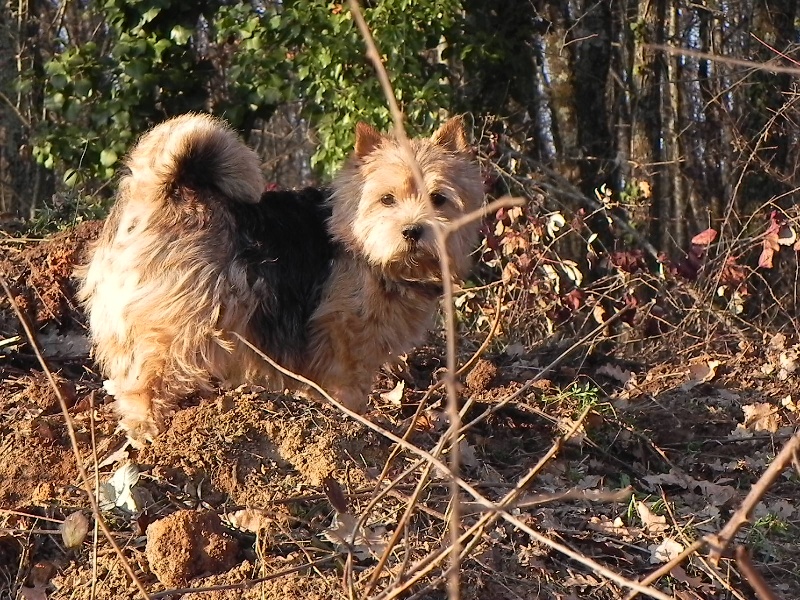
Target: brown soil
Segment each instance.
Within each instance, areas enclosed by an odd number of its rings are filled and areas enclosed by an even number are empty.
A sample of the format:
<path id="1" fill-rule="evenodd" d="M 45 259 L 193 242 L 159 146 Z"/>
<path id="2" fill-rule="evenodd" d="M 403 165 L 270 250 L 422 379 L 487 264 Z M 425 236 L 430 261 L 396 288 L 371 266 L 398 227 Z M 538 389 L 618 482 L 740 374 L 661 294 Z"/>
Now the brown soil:
<path id="1" fill-rule="evenodd" d="M 76 434 L 82 462 L 94 477 L 95 451 L 99 460 L 98 479 L 103 483 L 127 461 L 139 470 L 128 506 L 120 497 L 103 514 L 132 569 L 151 595 L 173 587 L 227 586 L 185 598 L 293 600 L 347 598 L 350 572 L 356 598 L 374 597 L 394 580 L 408 578 L 416 561 L 447 543 L 448 482 L 434 469 L 371 595 L 363 594 L 381 551 L 408 506 L 420 473 L 419 469 L 370 507 L 372 497 L 419 458 L 408 451 L 393 455 L 394 444 L 384 436 L 322 404 L 257 389 L 236 389 L 202 401 L 187 401 L 164 434 L 142 450 L 117 450 L 122 440 L 90 359 L 48 350 Z M 497 502 L 529 471 L 588 404 L 594 407 L 574 443 L 565 445 L 544 467 L 513 513 L 528 526 L 629 578 L 642 578 L 660 566 L 650 562 L 656 547 L 667 540 L 684 546 L 700 536 L 719 531 L 800 421 L 793 376 L 767 366 L 787 362 L 774 349 L 754 347 L 729 355 L 698 357 L 722 362 L 705 382 L 692 379 L 698 374 L 680 354 L 667 361 L 617 362 L 609 357 L 579 358 L 518 393 L 546 360 L 497 352 L 478 363 L 466 378 L 461 400 L 476 400 L 465 419 L 495 410 L 466 433 L 462 447 L 462 477 L 487 498 Z M 67 551 L 57 530 L 58 522 L 77 510 L 91 515 L 57 398 L 24 339 L 0 347 L 0 598 L 120 599 L 141 597 L 103 535 L 94 543 L 91 529 L 80 548 Z M 500 520 L 489 527 L 461 563 L 462 596 L 465 600 L 535 598 L 620 598 L 624 593 L 597 574 Z M 69 336 L 83 336 L 82 318 L 75 305 L 71 269 L 97 231 L 97 224 L 88 224 L 42 244 L 12 246 L 0 266 L 29 318 L 45 336 L 43 345 L 60 345 Z M 448 426 L 443 399 L 436 391 L 414 424 L 410 417 L 443 365 L 442 350 L 435 344 L 412 354 L 403 365 L 378 378 L 369 419 L 394 435 L 405 435 L 419 448 L 431 451 Z M 800 478 L 787 472 L 770 490 L 738 541 L 747 546 L 773 589 L 786 598 L 800 598 L 800 505 Z M 660 590 L 679 599 L 702 599 L 755 598 L 728 558 L 715 573 L 696 556 L 658 583 Z M 447 598 L 438 568 L 400 597 Z M 367 512 L 364 534 L 347 552 L 334 527 Z M 0 299 L 0 342 L 20 332 L 6 299 Z M 623 501 L 593 501 L 580 494 L 621 490 L 631 485 L 634 496 Z M 466 493 L 462 497 L 462 525 L 469 528 L 482 510 Z M 385 400 L 401 377 L 406 385 L 402 402 Z M 655 525 L 636 508 L 644 502 L 663 522 Z M 463 361 L 480 341 L 465 339 Z M 496 405 L 513 392 L 519 395 L 502 408 Z M 571 499 L 553 500 L 552 495 L 570 491 Z M 288 572 L 314 560 L 317 566 Z"/>

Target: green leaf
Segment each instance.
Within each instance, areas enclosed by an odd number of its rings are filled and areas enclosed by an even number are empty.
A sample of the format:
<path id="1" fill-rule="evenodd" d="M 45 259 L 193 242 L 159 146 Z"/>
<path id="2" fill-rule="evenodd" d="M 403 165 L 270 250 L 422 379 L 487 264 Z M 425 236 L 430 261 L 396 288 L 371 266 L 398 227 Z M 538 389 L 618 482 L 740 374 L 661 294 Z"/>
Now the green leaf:
<path id="1" fill-rule="evenodd" d="M 106 167 L 110 167 L 116 163 L 118 159 L 117 153 L 112 149 L 106 149 L 101 152 L 100 157 L 100 162 L 102 166 Z"/>
<path id="2" fill-rule="evenodd" d="M 190 29 L 181 25 L 175 25 L 170 32 L 170 39 L 179 45 L 185 45 L 189 40 L 193 33 L 194 32 Z"/>

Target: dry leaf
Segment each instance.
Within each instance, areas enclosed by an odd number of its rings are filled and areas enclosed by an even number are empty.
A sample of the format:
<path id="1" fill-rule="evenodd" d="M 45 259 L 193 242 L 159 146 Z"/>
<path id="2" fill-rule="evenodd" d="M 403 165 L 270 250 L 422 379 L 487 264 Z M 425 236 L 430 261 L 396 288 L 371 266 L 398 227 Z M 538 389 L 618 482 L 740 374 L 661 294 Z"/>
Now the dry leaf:
<path id="1" fill-rule="evenodd" d="M 606 309 L 599 303 L 594 306 L 592 313 L 594 320 L 599 324 L 603 324 L 606 320 Z"/>
<path id="2" fill-rule="evenodd" d="M 694 236 L 691 241 L 692 244 L 700 246 L 706 246 L 712 243 L 716 239 L 717 235 L 717 231 L 712 228 L 710 228 Z"/>
<path id="3" fill-rule="evenodd" d="M 261 531 L 268 530 L 275 521 L 275 517 L 265 510 L 253 508 L 240 510 L 227 514 L 224 520 L 228 522 L 233 527 L 242 530 L 257 534 Z"/>
<path id="4" fill-rule="evenodd" d="M 772 245 L 769 241 L 765 239 L 762 243 L 763 247 L 762 252 L 760 256 L 758 261 L 758 265 L 760 268 L 769 269 L 773 268 L 773 263 L 772 261 L 775 250 Z"/>
<path id="5" fill-rule="evenodd" d="M 670 473 L 664 474 L 645 476 L 644 480 L 652 485 L 672 485 L 691 490 L 699 490 L 710 503 L 715 506 L 722 506 L 728 504 L 736 495 L 736 491 L 733 487 L 695 479 L 683 473 L 672 471 Z"/>
<path id="6" fill-rule="evenodd" d="M 597 373 L 608 376 L 613 379 L 623 384 L 626 384 L 634 378 L 634 372 L 624 370 L 616 365 L 607 364 L 598 368 Z"/>
<path id="7" fill-rule="evenodd" d="M 768 403 L 757 403 L 753 404 L 741 406 L 744 413 L 744 428 L 753 431 L 768 431 L 773 433 L 777 431 L 779 426 L 779 418 L 777 413 L 777 409 Z"/>
<path id="8" fill-rule="evenodd" d="M 668 527 L 666 523 L 666 517 L 654 514 L 647 505 L 640 501 L 635 504 L 636 506 L 637 512 L 644 525 L 646 531 L 650 533 L 662 533 L 666 531 Z"/>
<path id="9" fill-rule="evenodd" d="M 405 387 L 405 382 L 401 379 L 392 390 L 387 392 L 381 393 L 380 396 L 382 399 L 392 404 L 397 406 L 401 405 L 404 393 Z"/>
<path id="10" fill-rule="evenodd" d="M 778 233 L 777 242 L 780 245 L 789 246 L 794 244 L 797 240 L 797 235 L 794 229 L 790 225 L 784 224 L 780 229 Z"/>
<path id="11" fill-rule="evenodd" d="M 323 490 L 330 503 L 337 512 L 342 513 L 346 513 L 348 509 L 348 503 L 340 483 L 331 475 L 328 475 L 323 478 Z"/>
<path id="12" fill-rule="evenodd" d="M 365 527 L 357 527 L 358 518 L 349 513 L 336 513 L 331 526 L 322 533 L 327 539 L 335 544 L 340 552 L 344 552 L 349 548 L 358 559 L 363 560 L 381 555 L 386 546 L 385 528 L 381 526 Z"/>
<path id="13" fill-rule="evenodd" d="M 139 479 L 140 474 L 137 466 L 132 461 L 126 461 L 117 468 L 107 482 L 100 485 L 98 499 L 102 510 L 110 510 L 116 507 L 122 508 L 131 512 L 138 512 L 141 508 L 133 490 Z"/>
<path id="14" fill-rule="evenodd" d="M 71 549 L 79 547 L 83 542 L 89 530 L 89 523 L 87 518 L 80 511 L 76 511 L 67 516 L 61 524 L 59 528 L 61 532 L 62 539 L 66 547 Z"/>
<path id="15" fill-rule="evenodd" d="M 560 264 L 561 269 L 570 280 L 574 282 L 576 286 L 580 286 L 582 282 L 583 276 L 578 266 L 574 261 L 568 260 L 562 260 Z"/>
<path id="16" fill-rule="evenodd" d="M 559 212 L 555 212 L 548 217 L 546 228 L 549 238 L 555 238 L 559 230 L 565 226 L 566 222 L 565 218 Z"/>
<path id="17" fill-rule="evenodd" d="M 708 360 L 691 364 L 689 368 L 690 379 L 679 387 L 681 390 L 686 391 L 690 390 L 699 385 L 710 381 L 715 377 L 717 368 L 722 364 L 719 360 Z"/>
<path id="18" fill-rule="evenodd" d="M 670 538 L 665 538 L 659 545 L 652 545 L 647 548 L 651 551 L 650 563 L 652 564 L 667 563 L 668 562 L 677 556 L 684 550 L 684 546 Z"/>

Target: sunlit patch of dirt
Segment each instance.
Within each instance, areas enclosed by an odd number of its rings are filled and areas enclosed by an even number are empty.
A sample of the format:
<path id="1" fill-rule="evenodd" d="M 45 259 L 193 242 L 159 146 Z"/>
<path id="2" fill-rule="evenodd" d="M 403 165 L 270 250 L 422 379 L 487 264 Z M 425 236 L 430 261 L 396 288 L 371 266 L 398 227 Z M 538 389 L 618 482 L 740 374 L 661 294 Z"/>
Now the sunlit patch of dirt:
<path id="1" fill-rule="evenodd" d="M 102 227 L 103 221 L 82 222 L 75 228 L 56 235 L 43 243 L 33 242 L 21 245 L 0 244 L 4 257 L 0 262 L 0 272 L 10 285 L 17 304 L 34 326 L 52 323 L 61 328 L 69 328 L 81 322 L 82 316 L 74 301 L 75 283 L 73 276 L 75 265 L 83 261 L 90 243 L 97 238 Z M 17 324 L 9 312 L 7 299 L 4 294 L 0 299 L 0 333 L 7 334 L 17 330 Z"/>

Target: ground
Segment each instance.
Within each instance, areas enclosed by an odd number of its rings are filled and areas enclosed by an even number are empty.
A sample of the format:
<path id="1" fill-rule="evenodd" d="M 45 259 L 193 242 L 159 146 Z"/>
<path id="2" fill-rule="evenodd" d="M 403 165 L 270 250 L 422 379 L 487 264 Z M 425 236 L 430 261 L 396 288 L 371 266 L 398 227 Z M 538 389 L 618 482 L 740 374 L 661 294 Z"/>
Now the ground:
<path id="1" fill-rule="evenodd" d="M 387 434 L 405 438 L 417 449 L 432 453 L 449 423 L 440 386 L 445 345 L 437 338 L 379 374 L 365 425 L 329 406 L 252 387 L 222 392 L 216 398 L 188 399 L 163 435 L 139 451 L 126 446 L 88 353 L 83 317 L 73 298 L 72 270 L 99 229 L 93 222 L 45 240 L 5 239 L 0 272 L 35 331 L 69 412 L 80 455 L 112 536 L 139 582 L 149 594 L 190 587 L 215 588 L 196 594 L 173 590 L 166 596 L 217 599 L 446 598 L 442 563 L 426 573 L 425 567 L 449 539 L 450 492 L 446 475 L 433 467 L 421 488 L 420 452 L 398 446 Z M 623 598 L 626 592 L 595 569 L 565 555 L 524 530 L 528 528 L 629 579 L 642 579 L 690 543 L 722 528 L 800 422 L 795 382 L 796 339 L 773 333 L 725 347 L 679 348 L 656 342 L 624 357 L 583 346 L 534 381 L 543 368 L 576 340 L 562 339 L 533 349 L 495 339 L 461 379 L 458 392 L 466 423 L 475 420 L 460 443 L 461 478 L 484 498 L 499 503 L 570 428 L 576 434 L 553 453 L 510 508 L 511 519 L 488 522 L 463 553 L 459 569 L 462 599 Z M 59 402 L 5 296 L 0 299 L 0 599 L 142 598 L 107 539 L 97 532 Z M 736 540 L 750 551 L 757 568 L 779 598 L 800 598 L 800 476 L 789 468 L 771 486 Z M 755 598 L 734 560 L 726 556 L 716 568 L 701 552 L 682 562 L 654 584 L 668 597 L 691 599 Z M 461 525 L 464 532 L 487 514 L 478 499 L 461 492 Z M 487 333 L 461 332 L 459 362 L 469 359 Z"/>

